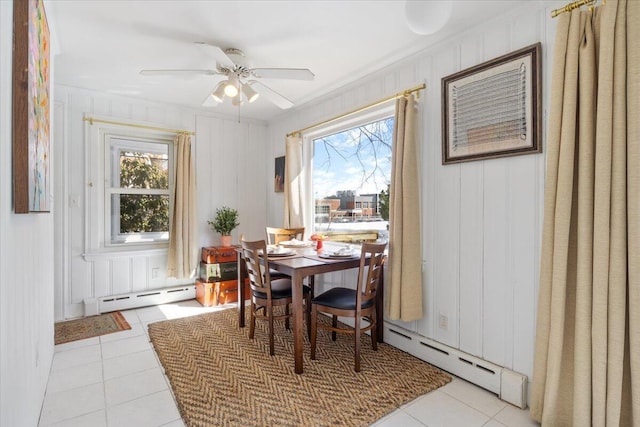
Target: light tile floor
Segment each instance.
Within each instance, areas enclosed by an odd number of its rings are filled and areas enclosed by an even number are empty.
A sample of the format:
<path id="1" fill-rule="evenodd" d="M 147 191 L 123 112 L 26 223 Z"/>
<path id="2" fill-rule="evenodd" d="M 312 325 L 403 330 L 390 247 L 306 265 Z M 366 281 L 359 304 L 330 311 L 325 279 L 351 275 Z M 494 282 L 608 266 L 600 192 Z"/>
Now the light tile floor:
<path id="1" fill-rule="evenodd" d="M 156 321 L 187 316 L 223 309 L 227 307 L 205 308 L 194 300 L 158 306 L 122 311 L 131 326 L 131 330 L 56 346 L 52 367 L 41 412 L 39 426 L 76 427 L 175 427 L 184 426 L 175 403 L 167 380 L 147 335 L 147 325 Z M 459 378 L 454 378 L 452 382 L 407 404 L 372 425 L 376 427 L 470 427 L 477 426 L 500 427 L 523 427 L 540 425 L 530 420 L 528 411 L 520 409 L 498 399 L 495 395 Z"/>

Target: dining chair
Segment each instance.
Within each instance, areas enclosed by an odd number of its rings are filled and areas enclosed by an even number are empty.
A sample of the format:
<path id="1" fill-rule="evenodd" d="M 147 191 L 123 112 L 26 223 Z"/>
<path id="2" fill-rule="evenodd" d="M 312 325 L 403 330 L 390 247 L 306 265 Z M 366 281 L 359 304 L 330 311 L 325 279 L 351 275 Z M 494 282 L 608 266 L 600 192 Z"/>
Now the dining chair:
<path id="1" fill-rule="evenodd" d="M 303 240 L 304 236 L 305 229 L 304 227 L 296 228 L 284 228 L 266 227 L 267 244 L 271 245 L 275 245 L 281 242 L 294 239 Z"/>
<path id="2" fill-rule="evenodd" d="M 285 328 L 289 330 L 289 320 L 292 316 L 289 309 L 292 299 L 291 279 L 286 278 L 272 279 L 265 261 L 259 258 L 266 256 L 267 246 L 265 240 L 255 241 L 247 241 L 241 238 L 242 256 L 246 266 L 247 276 L 249 280 L 251 296 L 249 339 L 254 339 L 256 318 L 268 321 L 268 328 L 270 355 L 274 355 L 274 321 L 285 319 Z M 305 301 L 305 310 L 307 323 L 310 319 L 310 309 L 311 289 L 303 285 L 303 297 Z M 284 314 L 274 314 L 274 307 L 284 306 Z"/>
<path id="3" fill-rule="evenodd" d="M 276 245 L 281 242 L 294 239 L 303 240 L 305 231 L 305 227 L 291 228 L 284 228 L 266 227 L 266 240 L 268 245 Z M 269 271 L 273 278 L 288 278 L 290 277 L 274 270 Z M 314 282 L 315 284 L 314 276 L 310 276 L 308 279 L 308 284 L 311 290 L 311 298 L 314 294 Z"/>
<path id="4" fill-rule="evenodd" d="M 385 257 L 384 252 L 387 243 L 366 243 L 362 245 L 359 269 L 355 288 L 335 287 L 317 296 L 311 300 L 311 359 L 316 360 L 317 327 L 332 331 L 332 340 L 336 341 L 336 333 L 345 333 L 354 334 L 355 354 L 355 371 L 360 373 L 360 344 L 362 332 L 370 331 L 373 350 L 377 352 L 377 341 L 376 324 L 379 319 L 376 318 L 376 294 Z M 338 316 L 354 318 L 354 328 L 338 327 Z M 331 326 L 318 321 L 318 312 L 327 314 L 332 316 Z M 362 319 L 369 321 L 369 326 L 362 326 Z"/>

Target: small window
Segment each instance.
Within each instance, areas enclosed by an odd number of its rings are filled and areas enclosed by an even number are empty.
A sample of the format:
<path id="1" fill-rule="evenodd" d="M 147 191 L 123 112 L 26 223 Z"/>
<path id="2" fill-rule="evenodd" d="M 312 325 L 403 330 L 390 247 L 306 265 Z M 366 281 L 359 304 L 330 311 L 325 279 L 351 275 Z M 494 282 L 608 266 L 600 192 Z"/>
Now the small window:
<path id="1" fill-rule="evenodd" d="M 172 167 L 172 159 L 169 141 L 140 140 L 115 137 L 107 138 L 106 173 L 105 203 L 106 213 L 106 235 L 110 237 L 109 244 L 137 244 L 163 242 L 168 242 L 170 210 L 169 206 L 170 186 L 170 171 Z"/>

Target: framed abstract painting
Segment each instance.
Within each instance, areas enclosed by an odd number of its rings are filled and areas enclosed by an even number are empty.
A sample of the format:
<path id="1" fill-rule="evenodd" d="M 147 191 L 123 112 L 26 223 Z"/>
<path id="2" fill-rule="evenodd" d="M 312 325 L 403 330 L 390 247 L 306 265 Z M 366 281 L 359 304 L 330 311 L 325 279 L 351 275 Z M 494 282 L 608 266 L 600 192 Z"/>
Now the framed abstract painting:
<path id="1" fill-rule="evenodd" d="M 13 201 L 15 213 L 49 212 L 51 200 L 50 161 L 50 68 L 50 41 L 49 28 L 42 0 L 26 0 L 13 2 L 13 19 L 14 33 L 13 48 L 12 117 Z"/>
<path id="2" fill-rule="evenodd" d="M 541 44 L 538 43 L 442 78 L 442 163 L 446 164 L 532 153 L 542 152 L 541 135 Z"/>

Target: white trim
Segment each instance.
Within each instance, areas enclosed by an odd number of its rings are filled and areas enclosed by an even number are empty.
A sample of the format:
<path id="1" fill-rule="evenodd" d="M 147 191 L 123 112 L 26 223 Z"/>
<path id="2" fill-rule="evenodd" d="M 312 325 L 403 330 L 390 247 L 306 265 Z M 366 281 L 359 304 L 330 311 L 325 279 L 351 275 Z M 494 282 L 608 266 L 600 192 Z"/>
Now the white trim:
<path id="1" fill-rule="evenodd" d="M 313 190 L 313 171 L 314 149 L 314 140 L 324 137 L 340 133 L 350 129 L 387 119 L 393 117 L 395 122 L 395 99 L 392 99 L 387 102 L 360 112 L 318 127 L 316 129 L 305 132 L 302 136 L 303 162 L 304 166 L 303 170 L 306 180 L 306 185 L 305 192 L 310 199 L 307 203 L 307 208 L 305 212 L 304 223 L 309 225 L 306 229 L 311 230 L 315 233 L 315 193 Z"/>
<path id="2" fill-rule="evenodd" d="M 85 152 L 85 237 L 83 257 L 87 260 L 104 258 L 102 254 L 111 254 L 115 252 L 139 255 L 144 251 L 157 250 L 166 251 L 167 239 L 161 239 L 147 242 L 143 241 L 132 243 L 112 241 L 111 224 L 111 214 L 108 209 L 109 204 L 106 199 L 112 192 L 110 180 L 109 159 L 112 140 L 122 140 L 145 143 L 167 144 L 170 169 L 173 164 L 174 153 L 173 140 L 175 134 L 167 131 L 129 127 L 127 123 L 147 125 L 142 121 L 122 121 L 123 125 L 117 124 L 85 121 L 85 138 L 87 145 Z M 96 119 L 109 120 L 111 117 L 91 115 Z M 124 192 L 138 193 L 140 191 L 128 189 Z M 159 236 L 168 235 L 168 231 L 163 233 L 154 233 Z M 169 181 L 169 186 L 174 185 L 170 174 Z M 168 195 L 170 191 L 163 191 Z M 117 145 L 118 141 L 112 142 Z"/>
<path id="3" fill-rule="evenodd" d="M 131 257 L 138 257 L 142 256 L 146 257 L 162 255 L 168 255 L 168 248 L 145 249 L 135 250 L 129 244 L 126 250 L 99 250 L 86 252 L 82 254 L 85 261 L 102 261 L 116 258 Z"/>

